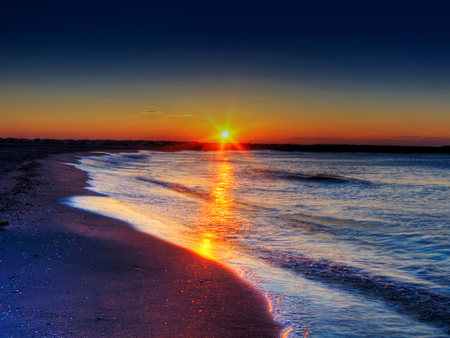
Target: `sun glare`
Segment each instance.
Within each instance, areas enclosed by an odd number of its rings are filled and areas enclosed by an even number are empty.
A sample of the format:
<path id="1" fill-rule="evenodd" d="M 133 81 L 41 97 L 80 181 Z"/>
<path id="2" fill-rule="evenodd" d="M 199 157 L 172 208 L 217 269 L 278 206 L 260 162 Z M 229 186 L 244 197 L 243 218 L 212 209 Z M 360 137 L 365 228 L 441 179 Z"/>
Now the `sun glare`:
<path id="1" fill-rule="evenodd" d="M 228 131 L 223 131 L 221 134 L 221 135 L 223 138 L 227 138 L 229 135 Z"/>

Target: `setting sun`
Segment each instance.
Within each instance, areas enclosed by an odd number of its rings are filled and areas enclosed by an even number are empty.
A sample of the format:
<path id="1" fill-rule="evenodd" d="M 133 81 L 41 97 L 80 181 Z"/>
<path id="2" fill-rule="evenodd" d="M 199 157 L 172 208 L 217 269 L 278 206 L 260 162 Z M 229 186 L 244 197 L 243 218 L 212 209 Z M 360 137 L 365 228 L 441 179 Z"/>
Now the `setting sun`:
<path id="1" fill-rule="evenodd" d="M 228 131 L 223 131 L 221 134 L 221 135 L 223 138 L 227 138 L 229 135 Z"/>

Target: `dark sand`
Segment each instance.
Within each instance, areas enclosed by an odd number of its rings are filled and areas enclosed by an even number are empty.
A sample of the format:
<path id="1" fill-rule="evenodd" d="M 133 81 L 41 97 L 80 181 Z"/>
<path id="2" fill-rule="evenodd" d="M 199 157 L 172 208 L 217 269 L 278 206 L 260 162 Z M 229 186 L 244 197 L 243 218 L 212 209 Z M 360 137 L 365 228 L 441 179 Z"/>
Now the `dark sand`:
<path id="1" fill-rule="evenodd" d="M 0 222 L 7 221 L 8 225 L 0 227 L 0 337 L 64 337 L 68 336 L 83 337 L 279 337 L 281 327 L 274 322 L 263 295 L 224 266 L 201 257 L 194 253 L 132 229 L 126 223 L 77 210 L 58 203 L 59 198 L 74 195 L 94 195 L 81 187 L 86 185 L 86 174 L 69 166 L 58 163 L 73 161 L 73 154 L 46 155 L 50 152 L 7 147 L 0 147 Z M 53 150 L 49 153 L 65 152 Z"/>

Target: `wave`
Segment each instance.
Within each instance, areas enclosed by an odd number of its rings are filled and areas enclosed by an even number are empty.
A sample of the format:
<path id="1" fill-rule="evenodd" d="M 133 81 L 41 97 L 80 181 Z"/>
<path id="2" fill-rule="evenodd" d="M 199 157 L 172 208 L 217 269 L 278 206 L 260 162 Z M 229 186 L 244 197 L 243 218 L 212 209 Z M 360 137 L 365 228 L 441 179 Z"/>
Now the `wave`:
<path id="1" fill-rule="evenodd" d="M 264 248 L 254 248 L 258 257 L 275 266 L 288 269 L 295 273 L 301 274 L 308 279 L 325 283 L 328 285 L 343 288 L 347 290 L 355 291 L 375 298 L 382 299 L 389 305 L 393 307 L 399 312 L 415 318 L 421 321 L 436 325 L 450 332 L 450 297 L 427 290 L 419 286 L 408 283 L 401 283 L 379 276 L 370 275 L 358 268 L 351 267 L 334 263 L 323 259 L 315 259 L 311 257 Z"/>
<path id="2" fill-rule="evenodd" d="M 139 159 L 146 160 L 150 158 L 148 155 L 131 154 L 123 155 L 122 157 L 133 159 Z"/>
<path id="3" fill-rule="evenodd" d="M 368 181 L 337 175 L 331 174 L 320 174 L 314 173 L 312 174 L 298 173 L 286 171 L 265 169 L 251 169 L 251 173 L 251 174 L 255 174 L 261 177 L 269 179 L 281 179 L 295 181 L 310 181 L 338 183 L 361 182 L 368 183 Z M 250 171 L 248 168 L 247 171 Z"/>
<path id="4" fill-rule="evenodd" d="M 140 176 L 135 179 L 142 181 L 154 184 L 156 184 L 169 189 L 186 195 L 190 195 L 194 197 L 201 198 L 207 200 L 214 200 L 214 196 L 209 193 L 200 190 L 196 190 L 177 183 L 161 181 L 159 180 L 148 178 Z M 242 207 L 262 209 L 273 209 L 262 206 L 250 203 L 239 201 L 233 198 L 233 205 L 236 207 Z"/>
<path id="5" fill-rule="evenodd" d="M 384 223 L 372 220 L 359 220 L 343 218 L 338 218 L 327 216 L 316 216 L 300 213 L 295 213 L 291 214 L 287 214 L 280 216 L 287 220 L 293 220 L 304 223 L 319 224 L 319 225 L 334 226 L 341 228 L 371 228 L 377 226 L 383 226 Z"/>
<path id="6" fill-rule="evenodd" d="M 175 191 L 185 194 L 187 194 L 206 199 L 212 199 L 212 196 L 210 194 L 181 185 L 181 184 L 162 181 L 159 180 L 142 177 L 137 177 L 137 179 L 146 182 L 156 184 Z"/>

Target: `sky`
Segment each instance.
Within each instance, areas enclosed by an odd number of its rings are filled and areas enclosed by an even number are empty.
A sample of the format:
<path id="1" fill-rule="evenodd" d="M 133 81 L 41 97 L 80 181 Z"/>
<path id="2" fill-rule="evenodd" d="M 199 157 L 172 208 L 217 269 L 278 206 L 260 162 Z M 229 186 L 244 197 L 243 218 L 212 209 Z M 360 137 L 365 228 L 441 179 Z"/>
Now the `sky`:
<path id="1" fill-rule="evenodd" d="M 140 140 L 215 141 L 222 130 L 228 129 L 236 141 L 257 143 L 332 144 L 450 145 L 450 2 L 416 1 L 330 1 L 260 2 L 230 1 L 225 2 L 115 1 L 41 1 L 3 0 L 0 12 L 0 137 L 78 139 L 127 139 Z"/>

